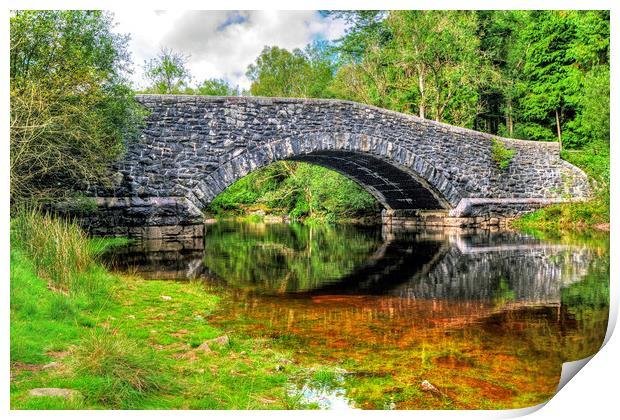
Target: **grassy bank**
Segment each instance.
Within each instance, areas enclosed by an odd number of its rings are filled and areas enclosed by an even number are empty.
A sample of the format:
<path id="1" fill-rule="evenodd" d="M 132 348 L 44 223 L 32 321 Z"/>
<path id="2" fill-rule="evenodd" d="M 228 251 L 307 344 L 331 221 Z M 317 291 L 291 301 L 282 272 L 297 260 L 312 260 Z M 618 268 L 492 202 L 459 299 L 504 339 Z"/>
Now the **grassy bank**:
<path id="1" fill-rule="evenodd" d="M 610 164 L 609 144 L 596 144 L 582 150 L 566 150 L 562 152 L 562 158 L 582 169 L 590 176 L 593 195 L 589 201 L 560 204 L 549 206 L 532 213 L 523 216 L 513 222 L 513 226 L 522 230 L 558 231 L 595 229 L 596 230 L 609 230 L 610 216 L 610 191 L 609 187 L 610 175 Z"/>
<path id="2" fill-rule="evenodd" d="M 269 341 L 234 337 L 220 338 L 221 345 L 207 340 L 225 336 L 223 331 L 210 325 L 207 318 L 218 302 L 217 294 L 206 291 L 203 285 L 184 282 L 146 281 L 136 278 L 114 276 L 97 261 L 97 254 L 114 242 L 89 240 L 75 225 L 29 212 L 20 214 L 11 221 L 11 406 L 15 409 L 146 408 L 230 409 L 297 408 L 302 406 L 297 398 L 286 393 L 289 377 L 302 368 L 292 365 L 285 370 L 278 368 L 289 355 L 273 349 Z M 52 387 L 79 391 L 73 398 L 29 396 L 30 389 Z"/>

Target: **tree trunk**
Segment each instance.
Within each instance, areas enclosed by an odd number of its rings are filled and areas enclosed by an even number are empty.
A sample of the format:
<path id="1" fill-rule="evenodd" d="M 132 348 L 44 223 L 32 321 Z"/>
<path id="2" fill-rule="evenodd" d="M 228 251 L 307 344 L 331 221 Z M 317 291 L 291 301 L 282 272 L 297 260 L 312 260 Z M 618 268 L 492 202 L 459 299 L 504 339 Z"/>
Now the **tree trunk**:
<path id="1" fill-rule="evenodd" d="M 560 111 L 561 110 L 557 109 L 555 111 L 556 122 L 556 126 L 558 139 L 560 145 L 560 149 L 562 149 L 562 145 L 561 128 L 560 115 Z"/>
<path id="2" fill-rule="evenodd" d="M 509 137 L 512 137 L 513 133 L 513 125 L 514 127 L 512 112 L 512 99 L 508 97 L 507 104 L 506 125 L 508 132 Z"/>

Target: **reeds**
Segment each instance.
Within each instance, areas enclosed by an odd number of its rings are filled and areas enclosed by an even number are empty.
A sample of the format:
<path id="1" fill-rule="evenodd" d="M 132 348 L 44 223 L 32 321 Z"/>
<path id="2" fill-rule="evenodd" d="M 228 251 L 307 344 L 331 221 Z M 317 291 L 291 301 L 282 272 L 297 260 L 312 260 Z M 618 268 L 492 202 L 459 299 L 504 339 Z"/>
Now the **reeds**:
<path id="1" fill-rule="evenodd" d="M 82 275 L 96 266 L 88 237 L 74 221 L 58 218 L 43 213 L 35 208 L 17 210 L 11 222 L 11 238 L 12 246 L 18 244 L 20 248 L 28 254 L 34 263 L 39 276 L 47 281 L 51 289 L 66 292 L 78 291 L 84 287 Z"/>

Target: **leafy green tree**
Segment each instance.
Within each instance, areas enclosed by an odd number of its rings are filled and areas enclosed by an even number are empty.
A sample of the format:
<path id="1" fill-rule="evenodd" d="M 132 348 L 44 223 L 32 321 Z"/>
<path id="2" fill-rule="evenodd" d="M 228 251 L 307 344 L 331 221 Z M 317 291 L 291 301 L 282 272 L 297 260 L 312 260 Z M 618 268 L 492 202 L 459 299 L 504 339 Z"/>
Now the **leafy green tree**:
<path id="1" fill-rule="evenodd" d="M 16 205 L 28 201 L 59 201 L 93 181 L 105 182 L 109 163 L 120 157 L 125 149 L 125 142 L 137 135 L 143 113 L 133 98 L 125 70 L 130 63 L 127 48 L 127 37 L 112 32 L 113 18 L 110 13 L 98 11 L 17 11 L 12 14 L 10 21 L 10 78 L 11 122 L 10 143 L 11 204 Z"/>
<path id="2" fill-rule="evenodd" d="M 578 125 L 578 129 L 582 139 L 592 142 L 601 142 L 608 145 L 610 138 L 610 70 L 608 65 L 603 65 L 592 68 L 584 77 L 583 94 L 579 100 L 580 111 Z"/>
<path id="3" fill-rule="evenodd" d="M 526 122 L 524 132 L 530 139 L 550 140 L 555 136 L 561 144 L 563 128 L 567 118 L 575 112 L 575 97 L 574 93 L 578 87 L 578 70 L 573 66 L 574 60 L 568 52 L 571 42 L 575 35 L 574 13 L 570 12 L 548 11 L 537 11 L 533 13 L 524 37 L 529 45 L 527 52 L 524 73 L 528 88 L 524 96 L 521 100 L 521 113 Z"/>
<path id="4" fill-rule="evenodd" d="M 381 22 L 359 13 L 362 28 L 350 31 L 341 42 L 341 48 L 355 52 L 349 55 L 350 59 L 337 73 L 333 88 L 337 95 L 403 112 L 414 113 L 424 118 L 430 117 L 438 121 L 445 121 L 460 125 L 471 126 L 477 113 L 479 85 L 483 83 L 488 72 L 488 67 L 480 54 L 476 15 L 472 12 L 444 11 L 391 11 Z M 364 35 L 368 35 L 368 40 L 362 41 Z M 363 55 L 357 53 L 361 49 L 365 51 Z"/>
<path id="5" fill-rule="evenodd" d="M 157 56 L 145 62 L 144 65 L 145 77 L 151 82 L 151 86 L 146 91 L 150 93 L 169 94 L 182 93 L 184 88 L 188 88 L 191 80 L 191 75 L 187 67 L 187 57 L 164 46 Z"/>
<path id="6" fill-rule="evenodd" d="M 516 117 L 518 109 L 518 99 L 522 96 L 525 89 L 523 78 L 524 57 L 528 46 L 522 34 L 529 18 L 529 11 L 495 10 L 497 11 L 478 11 L 478 35 L 480 39 L 480 53 L 487 59 L 491 66 L 488 79 L 480 87 L 480 110 L 474 126 L 477 130 L 513 137 Z"/>
<path id="7" fill-rule="evenodd" d="M 331 60 L 329 46 L 320 42 L 309 45 L 304 51 L 297 49 L 290 51 L 277 47 L 265 47 L 255 62 L 249 66 L 246 75 L 252 82 L 250 93 L 257 96 L 288 97 L 330 97 L 328 86 L 333 77 L 334 66 Z"/>
<path id="8" fill-rule="evenodd" d="M 194 93 L 199 95 L 212 96 L 239 96 L 239 91 L 238 87 L 233 87 L 226 81 L 222 79 L 206 79 L 198 86 L 194 89 Z"/>
<path id="9" fill-rule="evenodd" d="M 300 49 L 290 52 L 283 48 L 275 47 L 265 47 L 257 59 L 255 63 L 249 66 L 246 75 L 252 82 L 250 89 L 251 95 L 262 96 L 299 97 L 307 97 L 307 85 L 305 82 L 304 76 L 308 71 L 309 66 Z"/>

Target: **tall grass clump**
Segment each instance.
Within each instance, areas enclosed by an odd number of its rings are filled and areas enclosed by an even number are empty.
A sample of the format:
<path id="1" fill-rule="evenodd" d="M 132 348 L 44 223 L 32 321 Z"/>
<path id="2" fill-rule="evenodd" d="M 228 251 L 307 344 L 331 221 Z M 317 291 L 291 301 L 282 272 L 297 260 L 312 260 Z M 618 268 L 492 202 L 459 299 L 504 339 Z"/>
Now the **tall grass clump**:
<path id="1" fill-rule="evenodd" d="M 38 276 L 47 281 L 51 289 L 68 293 L 77 292 L 93 293 L 100 290 L 105 279 L 101 268 L 96 263 L 90 240 L 81 228 L 73 221 L 55 217 L 51 215 L 42 213 L 38 208 L 24 208 L 16 211 L 11 222 L 11 239 L 12 245 L 20 248 L 30 259 L 34 265 Z"/>
<path id="2" fill-rule="evenodd" d="M 73 371 L 79 376 L 84 378 L 87 385 L 86 396 L 108 407 L 129 409 L 136 408 L 139 402 L 149 393 L 157 391 L 166 390 L 170 387 L 170 381 L 164 373 L 161 365 L 162 361 L 157 356 L 152 349 L 141 346 L 136 342 L 121 335 L 109 328 L 93 330 L 85 336 L 79 346 L 73 350 Z"/>

